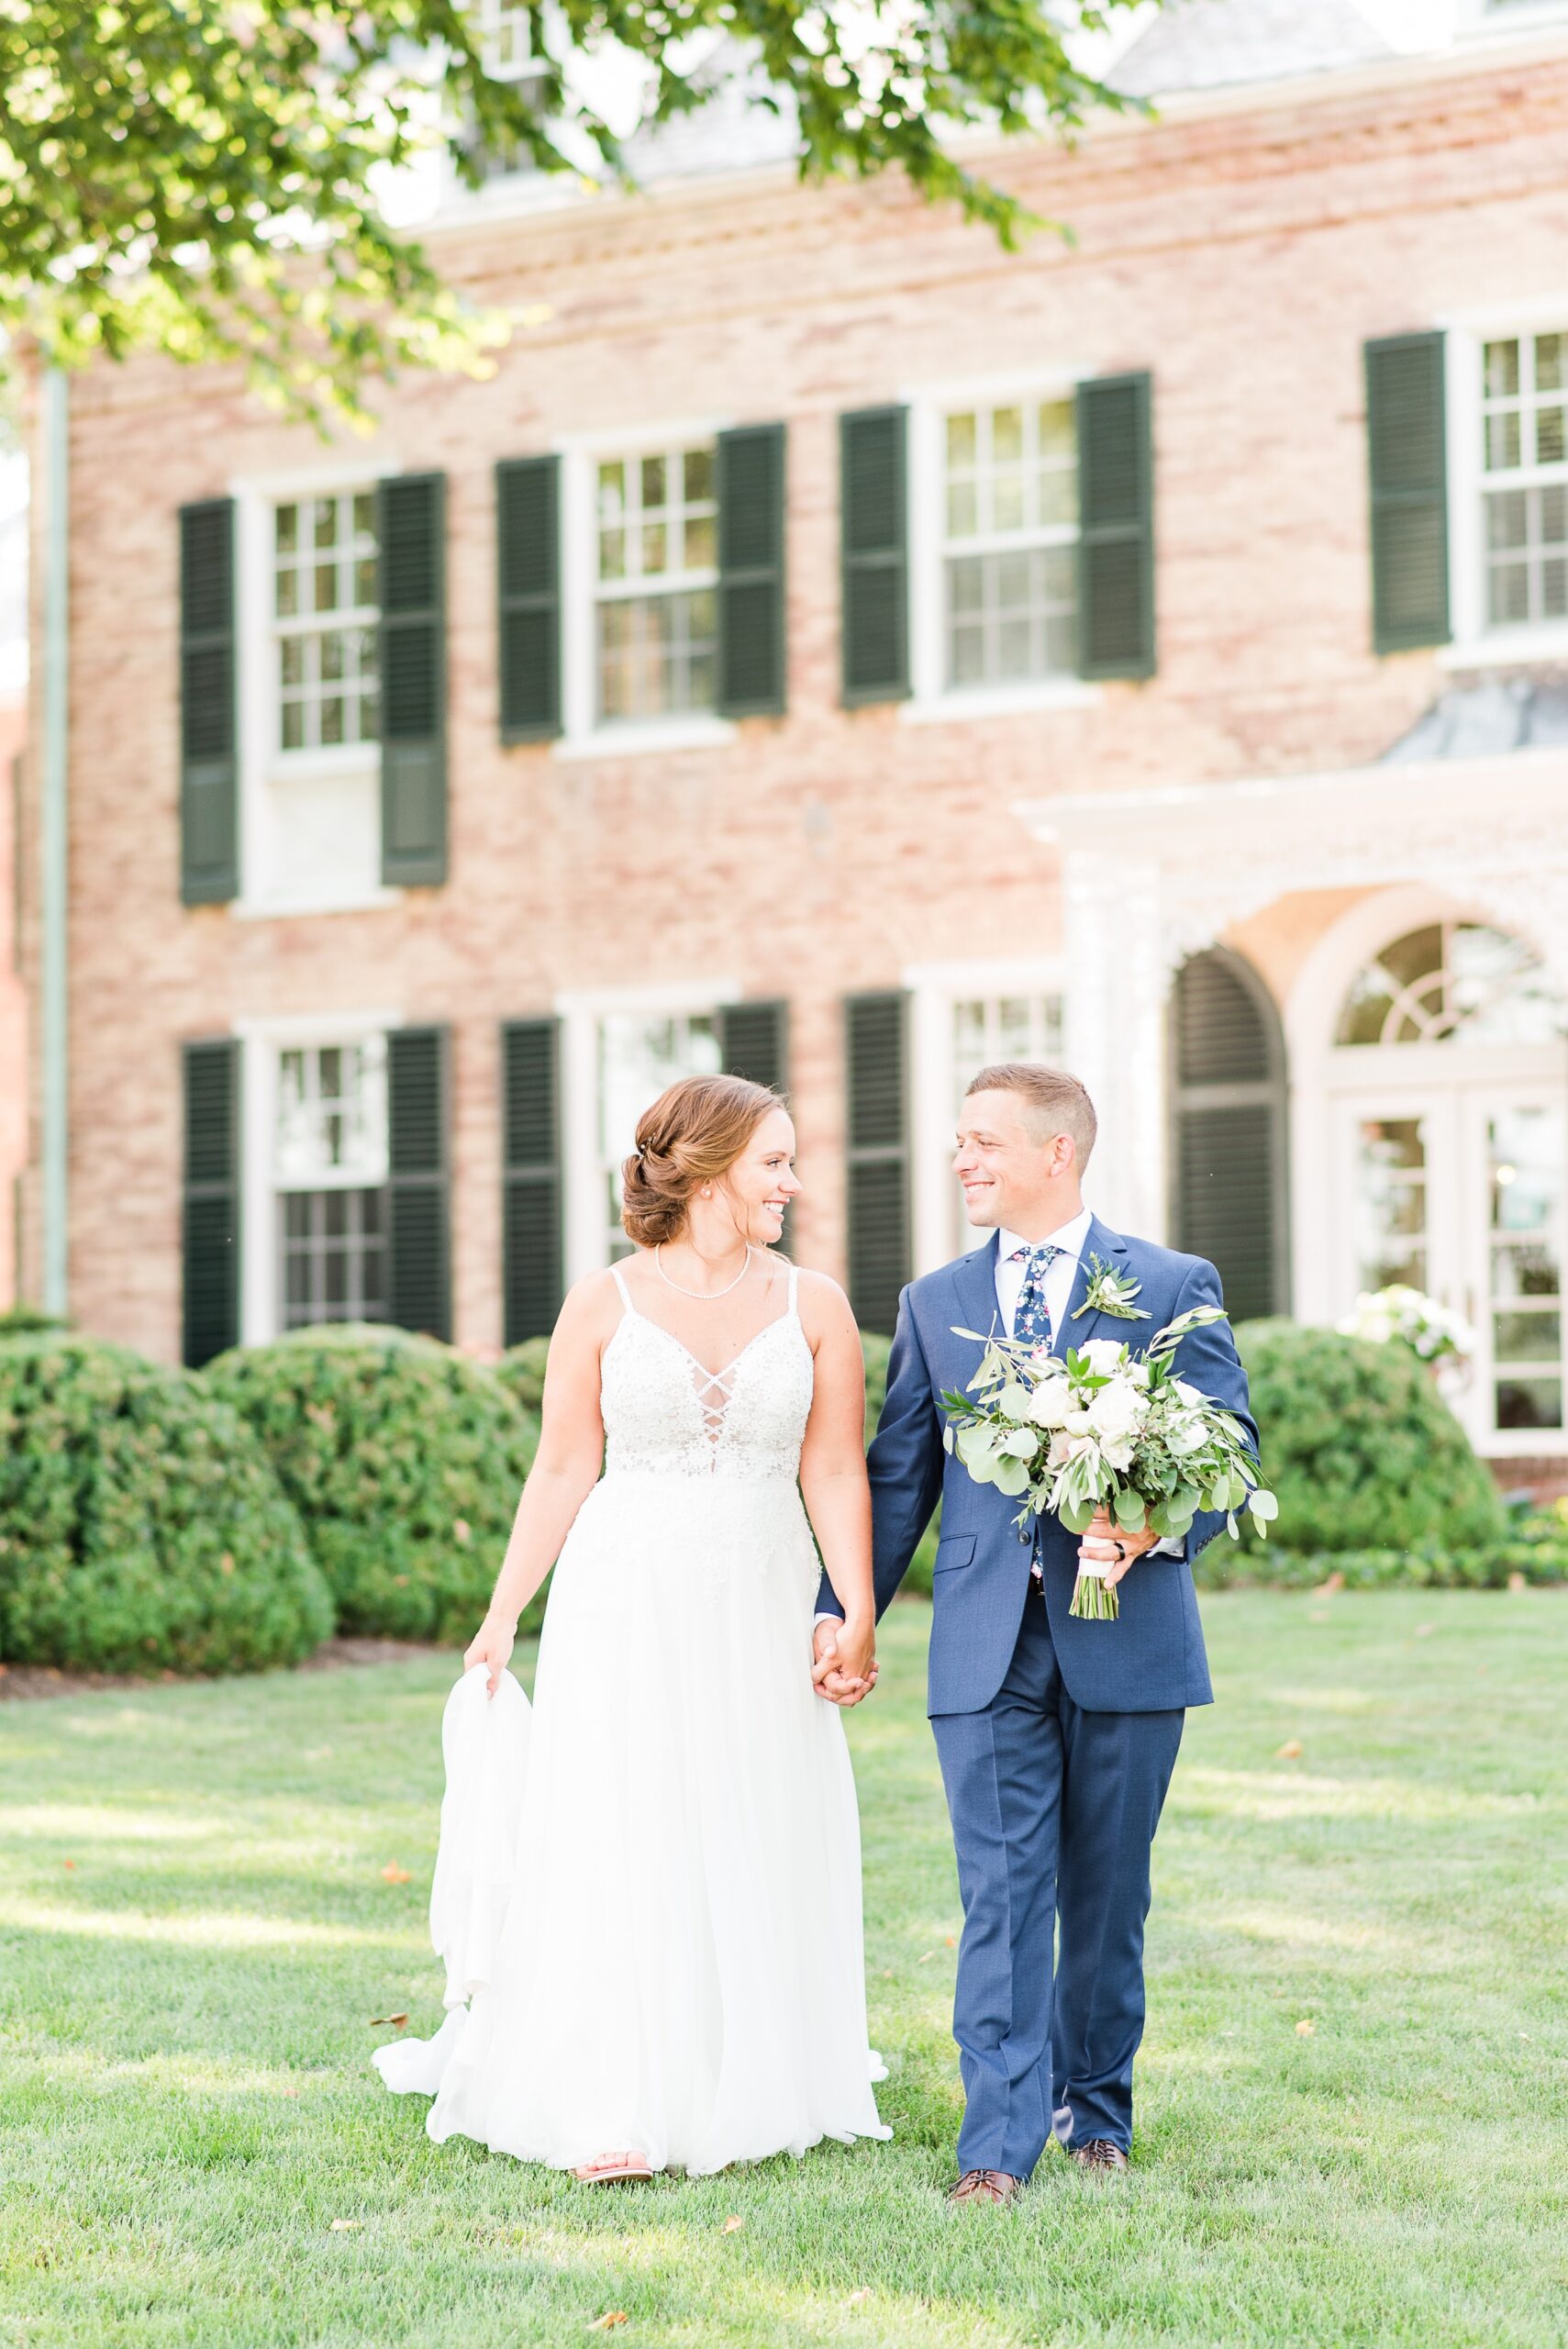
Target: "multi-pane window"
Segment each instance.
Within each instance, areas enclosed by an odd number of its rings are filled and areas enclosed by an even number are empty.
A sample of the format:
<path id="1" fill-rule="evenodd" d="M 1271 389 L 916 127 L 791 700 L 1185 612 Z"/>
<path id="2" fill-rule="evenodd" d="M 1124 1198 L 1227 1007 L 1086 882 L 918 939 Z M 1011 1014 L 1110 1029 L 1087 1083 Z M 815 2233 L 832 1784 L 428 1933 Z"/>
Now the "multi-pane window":
<path id="1" fill-rule="evenodd" d="M 524 79 L 534 68 L 531 35 L 532 6 L 514 4 L 514 0 L 478 0 L 477 13 L 481 51 L 486 73 L 498 80 Z"/>
<path id="2" fill-rule="evenodd" d="M 384 1319 L 387 1310 L 385 1254 L 387 1136 L 384 1038 L 373 1037 L 345 1043 L 286 1047 L 278 1056 L 272 1176 L 277 1203 L 280 1317 L 284 1329 L 328 1321 Z"/>
<path id="3" fill-rule="evenodd" d="M 1453 922 L 1408 932 L 1386 947 L 1357 975 L 1342 1008 L 1335 1041 L 1349 1046 L 1442 1042 L 1486 1045 L 1553 1044 L 1563 1035 L 1563 1009 L 1560 995 L 1532 948 L 1518 939 L 1479 923 Z"/>
<path id="4" fill-rule="evenodd" d="M 949 688 L 1023 682 L 1072 674 L 1077 663 L 1076 540 L 1078 536 L 1076 445 L 1073 403 L 1057 400 L 966 410 L 948 415 L 944 423 L 943 536 L 945 678 Z"/>
<path id="5" fill-rule="evenodd" d="M 1487 1128 L 1490 1273 L 1489 1285 L 1491 1371 L 1496 1424 L 1500 1429 L 1562 1429 L 1564 1351 L 1562 1303 L 1562 1261 L 1564 1213 L 1564 1120 L 1560 1108 L 1519 1106 L 1490 1118 Z"/>
<path id="6" fill-rule="evenodd" d="M 638 1118 L 667 1086 L 684 1076 L 719 1074 L 722 1060 L 717 1019 L 712 1012 L 650 1016 L 642 1013 L 607 1014 L 599 1019 L 597 1086 L 600 1175 L 606 1212 L 606 1255 L 612 1260 L 628 1252 L 630 1245 L 620 1226 L 621 1163 L 634 1147 Z"/>
<path id="7" fill-rule="evenodd" d="M 273 535 L 273 604 L 279 706 L 279 747 L 285 751 L 372 741 L 378 734 L 376 502 L 373 492 L 362 491 L 290 500 L 275 507 Z"/>
<path id="8" fill-rule="evenodd" d="M 1488 341 L 1483 356 L 1483 462 L 1488 621 L 1493 627 L 1526 624 L 1568 618 L 1568 331 Z"/>
<path id="9" fill-rule="evenodd" d="M 1003 1061 L 1025 1061 L 1061 1064 L 1063 1024 L 1062 999 L 1057 992 L 1021 993 L 958 998 L 951 1006 L 951 1060 L 953 1110 L 955 1121 L 971 1081 L 987 1065 Z M 962 1197 L 953 1194 L 951 1236 L 956 1248 L 973 1246 L 973 1235 L 964 1215 Z"/>
<path id="10" fill-rule="evenodd" d="M 597 467 L 595 553 L 597 714 L 606 723 L 714 707 L 717 624 L 717 507 L 714 445 L 701 446 L 601 461 Z"/>

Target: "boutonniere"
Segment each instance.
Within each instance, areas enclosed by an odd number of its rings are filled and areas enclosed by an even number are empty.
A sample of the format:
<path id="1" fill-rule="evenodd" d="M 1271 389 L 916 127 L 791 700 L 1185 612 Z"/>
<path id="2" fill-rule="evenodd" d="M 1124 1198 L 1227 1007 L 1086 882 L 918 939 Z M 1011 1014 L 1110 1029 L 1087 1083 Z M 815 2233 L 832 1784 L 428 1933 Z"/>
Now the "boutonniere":
<path id="1" fill-rule="evenodd" d="M 1119 1274 L 1095 1255 L 1090 1255 L 1091 1276 L 1084 1302 L 1075 1310 L 1071 1318 L 1076 1319 L 1085 1313 L 1095 1312 L 1110 1318 L 1132 1320 L 1150 1319 L 1151 1314 L 1137 1308 L 1134 1300 L 1141 1292 L 1141 1284 L 1129 1275 Z"/>

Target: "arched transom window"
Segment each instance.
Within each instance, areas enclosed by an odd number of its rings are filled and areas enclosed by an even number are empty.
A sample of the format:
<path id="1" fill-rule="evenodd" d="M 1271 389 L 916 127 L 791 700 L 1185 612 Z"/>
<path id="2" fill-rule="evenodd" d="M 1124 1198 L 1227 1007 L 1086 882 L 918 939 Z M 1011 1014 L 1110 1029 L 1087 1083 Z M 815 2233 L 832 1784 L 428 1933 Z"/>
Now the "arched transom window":
<path id="1" fill-rule="evenodd" d="M 1448 1042 L 1478 1045 L 1551 1043 L 1568 1033 L 1568 1008 L 1532 949 L 1519 939 L 1479 923 L 1455 920 L 1438 923 L 1404 934 L 1361 971 L 1342 1007 L 1336 1040 L 1340 1046 Z"/>

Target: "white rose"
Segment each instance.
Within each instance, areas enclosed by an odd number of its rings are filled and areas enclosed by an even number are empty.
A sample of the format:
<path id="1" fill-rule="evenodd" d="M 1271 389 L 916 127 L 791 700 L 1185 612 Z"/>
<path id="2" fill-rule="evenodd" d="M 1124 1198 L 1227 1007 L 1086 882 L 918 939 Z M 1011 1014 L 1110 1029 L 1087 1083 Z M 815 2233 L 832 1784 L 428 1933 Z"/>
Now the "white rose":
<path id="1" fill-rule="evenodd" d="M 1051 1434 L 1047 1458 L 1049 1466 L 1054 1469 L 1062 1466 L 1072 1454 L 1072 1440 L 1062 1430 Z"/>
<path id="2" fill-rule="evenodd" d="M 1026 1460 L 1033 1458 L 1039 1447 L 1040 1438 L 1029 1429 L 1021 1428 L 1010 1431 L 1003 1440 L 999 1447 L 1001 1453 Z"/>
<path id="3" fill-rule="evenodd" d="M 1145 1400 L 1137 1388 L 1118 1379 L 1099 1392 L 1088 1407 L 1091 1427 L 1103 1437 L 1118 1437 L 1128 1435 L 1141 1423 L 1146 1412 Z"/>
<path id="4" fill-rule="evenodd" d="M 1108 1375 L 1120 1366 L 1123 1349 L 1122 1341 L 1103 1338 L 1087 1341 L 1080 1350 L 1095 1375 Z"/>
<path id="5" fill-rule="evenodd" d="M 1043 1380 L 1036 1389 L 1031 1400 L 1029 1416 L 1033 1423 L 1045 1429 L 1057 1429 L 1063 1425 L 1073 1406 L 1067 1380 L 1061 1375 Z"/>
<path id="6" fill-rule="evenodd" d="M 1089 1409 L 1075 1401 L 1066 1413 L 1061 1424 L 1069 1435 L 1076 1437 L 1088 1432 L 1092 1424 Z"/>
<path id="7" fill-rule="evenodd" d="M 1136 1359 L 1129 1362 L 1124 1367 L 1123 1375 L 1140 1388 L 1147 1388 L 1150 1382 L 1150 1370 L 1146 1360 Z"/>
<path id="8" fill-rule="evenodd" d="M 1130 1436 L 1106 1437 L 1102 1443 L 1102 1453 L 1106 1464 L 1119 1472 L 1127 1471 L 1132 1464 L 1134 1446 Z"/>

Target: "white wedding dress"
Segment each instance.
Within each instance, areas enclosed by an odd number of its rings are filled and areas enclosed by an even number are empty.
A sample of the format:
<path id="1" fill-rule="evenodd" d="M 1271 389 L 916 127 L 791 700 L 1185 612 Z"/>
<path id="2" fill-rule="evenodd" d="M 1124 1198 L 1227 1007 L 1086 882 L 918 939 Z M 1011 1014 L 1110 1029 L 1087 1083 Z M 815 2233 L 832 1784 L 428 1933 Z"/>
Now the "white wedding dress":
<path id="1" fill-rule="evenodd" d="M 397 2040 L 373 2056 L 391 2088 L 435 2094 L 426 2127 L 438 2142 L 457 2132 L 518 2157 L 564 2168 L 627 2149 L 697 2175 L 833 2139 L 888 2135 L 876 2112 L 865 2015 L 858 1810 L 842 1721 L 809 1677 L 817 1563 L 795 1480 L 815 1375 L 790 1271 L 787 1306 L 716 1379 L 671 1332 L 636 1309 L 617 1269 L 624 1312 L 602 1356 L 606 1469 L 581 1508 L 556 1566 L 541 1637 L 532 1712 L 510 1673 L 491 1699 L 479 1665 L 453 1688 L 442 1727 L 448 1776 L 431 1904 L 432 1940 L 447 1968 L 447 2022 L 430 2042 Z"/>

